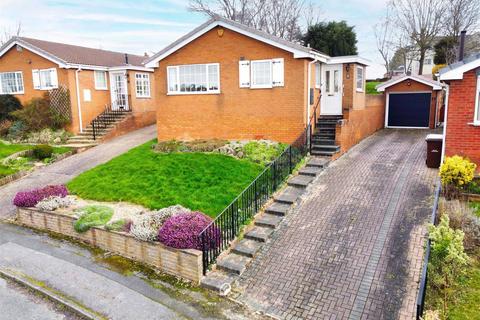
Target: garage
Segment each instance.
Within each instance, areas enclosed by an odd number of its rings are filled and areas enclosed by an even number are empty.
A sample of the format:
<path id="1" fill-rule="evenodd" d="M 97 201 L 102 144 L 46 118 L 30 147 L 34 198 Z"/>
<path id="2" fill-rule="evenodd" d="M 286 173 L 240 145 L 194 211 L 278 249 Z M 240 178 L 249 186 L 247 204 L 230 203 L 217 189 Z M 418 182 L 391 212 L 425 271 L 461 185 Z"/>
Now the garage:
<path id="1" fill-rule="evenodd" d="M 439 82 L 423 77 L 410 75 L 394 78 L 377 86 L 377 91 L 385 93 L 385 127 L 390 128 L 435 128 L 439 120 L 439 111 L 441 102 L 442 86 Z"/>

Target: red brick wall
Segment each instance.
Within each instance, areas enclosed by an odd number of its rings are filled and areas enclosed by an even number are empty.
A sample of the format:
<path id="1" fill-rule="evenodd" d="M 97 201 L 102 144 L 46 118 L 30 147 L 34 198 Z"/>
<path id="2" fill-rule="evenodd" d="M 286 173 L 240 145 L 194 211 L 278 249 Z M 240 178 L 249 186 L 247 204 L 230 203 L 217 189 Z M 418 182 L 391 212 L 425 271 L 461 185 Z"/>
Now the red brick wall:
<path id="1" fill-rule="evenodd" d="M 308 61 L 304 59 L 294 59 L 293 54 L 224 28 L 223 36 L 218 34 L 217 27 L 198 38 L 160 62 L 159 67 L 155 69 L 156 95 L 158 101 L 157 122 L 159 140 L 179 139 L 184 140 L 206 138 L 241 139 L 257 139 L 264 138 L 289 143 L 295 140 L 304 129 L 307 94 L 306 86 Z M 167 66 L 199 63 L 220 63 L 220 94 L 186 95 L 167 95 L 167 79 L 166 70 Z M 270 89 L 259 89 L 239 88 L 239 61 L 241 57 L 248 60 L 284 58 L 284 87 L 277 87 Z"/>
<path id="2" fill-rule="evenodd" d="M 446 156 L 459 155 L 466 157 L 473 161 L 480 167 L 480 127 L 476 127 L 470 124 L 474 119 L 474 114 L 476 95 L 477 78 L 476 73 L 479 69 L 466 72 L 462 80 L 457 80 L 449 81 L 449 95 L 446 134 Z"/>

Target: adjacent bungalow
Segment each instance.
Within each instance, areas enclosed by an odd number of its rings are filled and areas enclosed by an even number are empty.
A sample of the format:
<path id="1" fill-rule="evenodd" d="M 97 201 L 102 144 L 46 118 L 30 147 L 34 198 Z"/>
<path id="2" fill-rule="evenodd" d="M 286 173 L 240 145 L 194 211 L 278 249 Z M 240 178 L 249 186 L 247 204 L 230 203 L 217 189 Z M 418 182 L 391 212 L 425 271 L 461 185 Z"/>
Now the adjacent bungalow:
<path id="1" fill-rule="evenodd" d="M 466 157 L 473 161 L 480 167 L 480 53 L 475 55 L 471 56 L 440 70 L 440 80 L 448 84 L 446 99 L 446 117 L 444 132 L 443 155 L 447 156 L 458 155 Z"/>
<path id="2" fill-rule="evenodd" d="M 126 116 L 132 118 L 133 127 L 140 127 L 155 122 L 156 105 L 154 101 L 154 95 L 155 89 L 151 77 L 153 69 L 147 68 L 142 63 L 146 57 L 135 55 L 58 43 L 21 37 L 13 37 L 0 48 L 0 94 L 14 94 L 23 104 L 34 97 L 41 97 L 45 92 L 61 88 L 68 90 L 70 98 L 69 104 L 71 121 L 70 130 L 75 133 L 81 132 L 98 116 L 103 112 L 110 110 L 124 111 Z"/>
<path id="3" fill-rule="evenodd" d="M 339 150 L 336 134 L 335 121 L 345 119 L 350 110 L 365 108 L 365 72 L 368 61 L 357 56 L 337 57 L 333 58 L 311 48 L 279 38 L 230 20 L 216 16 L 154 55 L 145 62 L 146 67 L 154 70 L 158 103 L 157 122 L 159 140 L 177 139 L 181 140 L 215 138 L 226 139 L 270 139 L 291 144 L 302 133 L 314 113 L 318 116 L 330 116 L 324 129 L 330 129 L 333 121 L 333 132 L 324 131 L 325 135 L 317 137 L 320 145 L 331 154 Z"/>

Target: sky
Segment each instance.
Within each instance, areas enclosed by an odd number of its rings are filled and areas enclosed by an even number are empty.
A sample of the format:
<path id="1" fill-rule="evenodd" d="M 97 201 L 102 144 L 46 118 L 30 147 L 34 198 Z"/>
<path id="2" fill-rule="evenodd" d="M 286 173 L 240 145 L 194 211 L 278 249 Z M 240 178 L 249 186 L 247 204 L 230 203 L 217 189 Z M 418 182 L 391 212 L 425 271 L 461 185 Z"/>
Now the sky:
<path id="1" fill-rule="evenodd" d="M 143 55 L 145 52 L 149 54 L 156 52 L 205 21 L 207 17 L 199 13 L 190 12 L 187 8 L 188 0 L 46 0 L 0 0 L 0 32 L 14 30 L 17 24 L 21 23 L 21 36 L 29 37 L 84 46 Z M 319 0 L 321 10 L 320 21 L 346 20 L 349 25 L 354 25 L 357 34 L 359 55 L 372 61 L 372 66 L 367 69 L 367 78 L 381 77 L 385 70 L 379 63 L 381 59 L 376 49 L 373 27 L 380 19 L 385 9 L 386 0 Z"/>

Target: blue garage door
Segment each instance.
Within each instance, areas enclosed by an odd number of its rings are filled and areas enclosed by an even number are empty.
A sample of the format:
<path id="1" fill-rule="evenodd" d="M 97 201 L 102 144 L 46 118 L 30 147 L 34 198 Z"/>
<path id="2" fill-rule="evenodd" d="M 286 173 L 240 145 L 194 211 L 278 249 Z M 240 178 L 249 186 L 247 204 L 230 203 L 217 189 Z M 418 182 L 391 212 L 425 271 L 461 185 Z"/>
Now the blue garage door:
<path id="1" fill-rule="evenodd" d="M 389 95 L 388 126 L 393 127 L 428 127 L 429 123 L 430 105 L 431 93 L 408 93 L 394 94 L 390 93 Z"/>

